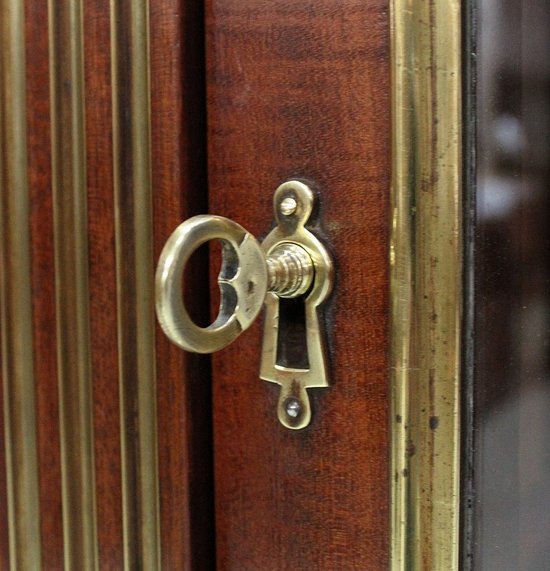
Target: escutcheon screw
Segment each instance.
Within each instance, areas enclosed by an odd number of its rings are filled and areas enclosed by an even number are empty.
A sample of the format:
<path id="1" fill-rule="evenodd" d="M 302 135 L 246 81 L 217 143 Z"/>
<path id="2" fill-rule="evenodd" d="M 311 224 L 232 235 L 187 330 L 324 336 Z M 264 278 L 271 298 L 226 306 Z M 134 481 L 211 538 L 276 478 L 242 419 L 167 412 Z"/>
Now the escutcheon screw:
<path id="1" fill-rule="evenodd" d="M 286 401 L 285 405 L 285 409 L 287 416 L 293 419 L 297 418 L 300 414 L 302 410 L 302 406 L 299 400 L 291 398 Z"/>
<path id="2" fill-rule="evenodd" d="M 292 196 L 288 196 L 282 200 L 280 204 L 280 210 L 283 215 L 288 216 L 292 215 L 296 211 L 297 207 L 297 202 Z"/>

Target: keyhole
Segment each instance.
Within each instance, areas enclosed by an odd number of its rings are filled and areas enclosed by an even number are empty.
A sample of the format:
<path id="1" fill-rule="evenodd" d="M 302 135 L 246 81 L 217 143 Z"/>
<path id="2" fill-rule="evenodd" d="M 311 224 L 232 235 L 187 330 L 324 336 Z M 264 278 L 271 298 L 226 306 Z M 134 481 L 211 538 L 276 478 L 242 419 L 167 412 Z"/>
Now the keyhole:
<path id="1" fill-rule="evenodd" d="M 304 300 L 304 295 L 297 298 L 279 298 L 279 315 L 277 345 L 277 357 L 276 361 L 277 365 L 289 368 L 304 369 L 309 369 L 309 362 L 307 346 L 305 305 Z"/>

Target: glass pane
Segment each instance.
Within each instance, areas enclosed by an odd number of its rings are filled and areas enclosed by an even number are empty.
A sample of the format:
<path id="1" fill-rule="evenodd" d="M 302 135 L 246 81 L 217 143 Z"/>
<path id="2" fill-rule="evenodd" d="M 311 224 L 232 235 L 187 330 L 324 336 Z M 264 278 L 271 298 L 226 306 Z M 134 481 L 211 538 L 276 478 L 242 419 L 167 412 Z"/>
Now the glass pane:
<path id="1" fill-rule="evenodd" d="M 475 263 L 474 471 L 473 568 L 477 571 L 548 571 L 550 566 L 550 257 L 548 228 L 550 209 L 550 2 L 546 0 L 478 0 L 477 72 L 477 169 Z"/>

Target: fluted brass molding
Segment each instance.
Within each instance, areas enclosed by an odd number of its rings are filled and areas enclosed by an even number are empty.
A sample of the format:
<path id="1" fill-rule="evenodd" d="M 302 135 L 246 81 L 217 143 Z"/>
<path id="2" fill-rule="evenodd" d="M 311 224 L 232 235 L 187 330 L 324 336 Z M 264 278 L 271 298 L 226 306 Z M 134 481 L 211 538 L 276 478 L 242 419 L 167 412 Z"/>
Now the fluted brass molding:
<path id="1" fill-rule="evenodd" d="M 14 571 L 39 570 L 41 563 L 40 521 L 37 458 L 35 381 L 33 351 L 29 209 L 29 194 L 27 174 L 26 101 L 24 25 L 24 2 L 20 0 L 0 0 L 0 82 L 1 88 L 0 107 L 0 280 L 3 396 L 8 510 L 10 568 Z"/>
<path id="2" fill-rule="evenodd" d="M 111 18 L 114 160 L 118 308 L 118 327 L 121 413 L 123 516 L 125 566 L 127 570 L 160 568 L 159 496 L 157 446 L 154 318 L 154 282 L 152 240 L 152 205 L 150 143 L 149 28 L 149 5 L 147 0 L 129 2 L 111 0 Z"/>
<path id="3" fill-rule="evenodd" d="M 89 316 L 86 161 L 85 154 L 83 35 L 81 0 L 66 2 L 49 0 L 50 93 L 51 101 L 52 165 L 56 288 L 57 341 L 63 511 L 64 557 L 66 569 L 97 570 L 98 556 L 95 491 Z"/>
<path id="4" fill-rule="evenodd" d="M 461 0 L 391 0 L 393 145 L 391 268 L 391 380 L 392 386 L 391 571 L 458 571 L 459 514 L 460 332 L 462 295 L 461 92 Z"/>

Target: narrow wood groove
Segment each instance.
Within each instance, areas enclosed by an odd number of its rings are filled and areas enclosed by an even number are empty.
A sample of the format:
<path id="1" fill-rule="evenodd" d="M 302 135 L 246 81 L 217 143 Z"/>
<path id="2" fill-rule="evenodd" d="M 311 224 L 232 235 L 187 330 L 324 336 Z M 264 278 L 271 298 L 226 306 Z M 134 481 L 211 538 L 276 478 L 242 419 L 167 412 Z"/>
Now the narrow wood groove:
<path id="1" fill-rule="evenodd" d="M 47 570 L 63 568 L 63 533 L 60 432 L 57 366 L 57 336 L 55 330 L 56 319 L 54 233 L 51 161 L 50 96 L 48 32 L 48 3 L 40 0 L 25 0 L 27 141 L 28 156 L 27 167 L 29 188 L 32 271 L 33 338 L 37 408 L 37 437 L 39 476 L 41 530 L 42 568 Z"/>
<path id="2" fill-rule="evenodd" d="M 121 460 L 120 437 L 120 410 L 118 378 L 117 304 L 116 283 L 115 236 L 113 172 L 110 19 L 110 0 L 87 0 L 83 5 L 85 80 L 87 86 L 93 86 L 93 93 L 85 98 L 86 118 L 86 150 L 88 198 L 89 271 L 90 283 L 90 320 L 94 426 L 94 441 L 98 542 L 98 565 L 100 569 L 123 570 Z"/>

